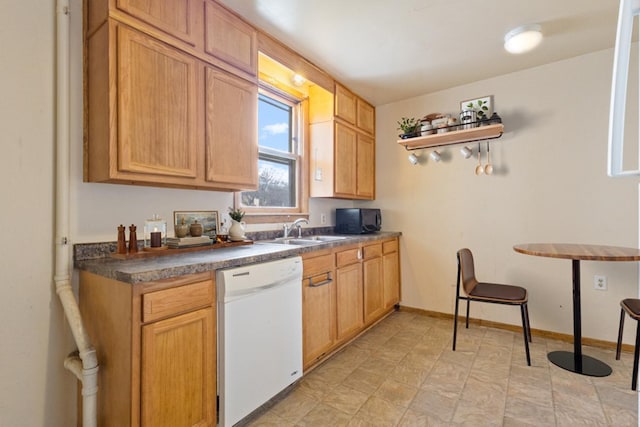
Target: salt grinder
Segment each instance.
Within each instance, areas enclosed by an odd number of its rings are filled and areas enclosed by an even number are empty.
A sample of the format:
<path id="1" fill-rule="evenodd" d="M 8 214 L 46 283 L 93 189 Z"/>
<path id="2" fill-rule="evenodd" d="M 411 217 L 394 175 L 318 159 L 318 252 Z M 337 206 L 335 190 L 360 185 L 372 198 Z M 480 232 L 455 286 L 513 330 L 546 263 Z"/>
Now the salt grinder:
<path id="1" fill-rule="evenodd" d="M 118 230 L 117 247 L 117 253 L 120 254 L 126 254 L 127 252 L 125 237 L 125 228 L 121 223 L 117 228 Z"/>

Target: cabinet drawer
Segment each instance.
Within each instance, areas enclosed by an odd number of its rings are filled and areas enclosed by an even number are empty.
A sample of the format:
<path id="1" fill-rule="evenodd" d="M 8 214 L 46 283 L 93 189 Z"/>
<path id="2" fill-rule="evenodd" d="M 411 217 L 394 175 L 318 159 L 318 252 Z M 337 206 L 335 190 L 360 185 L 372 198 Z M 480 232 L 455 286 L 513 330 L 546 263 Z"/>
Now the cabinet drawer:
<path id="1" fill-rule="evenodd" d="M 396 239 L 384 242 L 383 243 L 383 253 L 387 254 L 388 253 L 393 252 L 397 252 L 398 250 L 398 241 L 399 240 Z"/>
<path id="2" fill-rule="evenodd" d="M 341 267 L 347 265 L 353 264 L 359 262 L 361 259 L 361 255 L 360 248 L 354 248 L 347 250 L 341 251 L 336 253 L 336 267 Z"/>
<path id="3" fill-rule="evenodd" d="M 212 304 L 214 300 L 214 284 L 212 280 L 208 280 L 191 284 L 144 294 L 142 297 L 142 322 L 148 322 L 201 307 L 208 306 Z"/>
<path id="4" fill-rule="evenodd" d="M 376 243 L 378 244 L 368 245 L 363 247 L 363 258 L 366 259 L 377 257 L 380 257 L 382 254 L 382 244 L 380 243 Z"/>
<path id="5" fill-rule="evenodd" d="M 332 254 L 328 254 L 316 257 L 303 260 L 303 277 L 307 278 L 318 275 L 324 273 L 332 271 L 334 267 L 333 262 L 333 258 Z"/>

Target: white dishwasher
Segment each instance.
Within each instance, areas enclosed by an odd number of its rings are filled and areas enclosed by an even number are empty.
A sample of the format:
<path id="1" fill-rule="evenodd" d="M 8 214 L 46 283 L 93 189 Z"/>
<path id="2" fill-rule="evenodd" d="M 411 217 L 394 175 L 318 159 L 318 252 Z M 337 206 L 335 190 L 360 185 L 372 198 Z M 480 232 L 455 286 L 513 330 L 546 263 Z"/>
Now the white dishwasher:
<path id="1" fill-rule="evenodd" d="M 221 270 L 216 275 L 218 294 L 218 366 L 219 426 L 231 427 L 302 376 L 302 261 L 299 256 L 280 260 Z"/>

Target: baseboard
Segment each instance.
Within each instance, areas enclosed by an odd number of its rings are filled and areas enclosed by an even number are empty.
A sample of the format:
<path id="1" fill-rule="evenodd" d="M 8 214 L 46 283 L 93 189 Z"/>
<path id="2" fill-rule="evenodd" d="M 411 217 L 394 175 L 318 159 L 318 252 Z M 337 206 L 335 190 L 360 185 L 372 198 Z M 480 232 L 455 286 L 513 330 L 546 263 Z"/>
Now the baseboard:
<path id="1" fill-rule="evenodd" d="M 522 327 L 514 325 L 474 318 L 469 317 L 469 322 L 477 325 L 512 331 L 522 333 Z M 573 343 L 573 335 L 572 335 L 532 328 L 531 331 L 532 336 L 536 336 L 553 339 L 569 343 Z M 400 305 L 399 311 L 415 313 L 421 314 L 436 318 L 453 320 L 454 315 L 452 314 L 433 311 Z M 590 338 L 582 337 L 582 344 L 595 347 L 607 349 L 616 349 L 616 342 L 602 340 Z M 631 353 L 635 350 L 633 345 L 623 343 L 621 349 L 625 352 Z M 465 316 L 459 316 L 458 319 L 463 322 L 465 321 Z"/>

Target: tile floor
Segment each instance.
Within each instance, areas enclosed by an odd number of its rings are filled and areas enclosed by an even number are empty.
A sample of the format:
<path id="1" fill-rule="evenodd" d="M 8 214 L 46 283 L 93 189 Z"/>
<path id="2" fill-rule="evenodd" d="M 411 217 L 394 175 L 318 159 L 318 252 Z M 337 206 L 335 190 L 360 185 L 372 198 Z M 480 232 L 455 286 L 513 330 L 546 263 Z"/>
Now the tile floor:
<path id="1" fill-rule="evenodd" d="M 638 394 L 630 390 L 632 355 L 625 352 L 620 361 L 615 361 L 615 351 L 584 347 L 584 352 L 608 363 L 613 369 L 613 375 L 603 378 L 592 378 L 570 373 L 548 362 L 547 351 L 572 348 L 571 344 L 534 336 L 531 348 L 532 367 L 527 367 L 521 334 L 471 324 L 469 329 L 459 328 L 457 351 L 451 351 L 452 321 L 408 312 L 395 312 L 306 376 L 282 398 L 269 404 L 241 424 L 248 426 L 457 426 L 638 426 Z M 613 340 L 617 331 L 611 331 Z"/>

